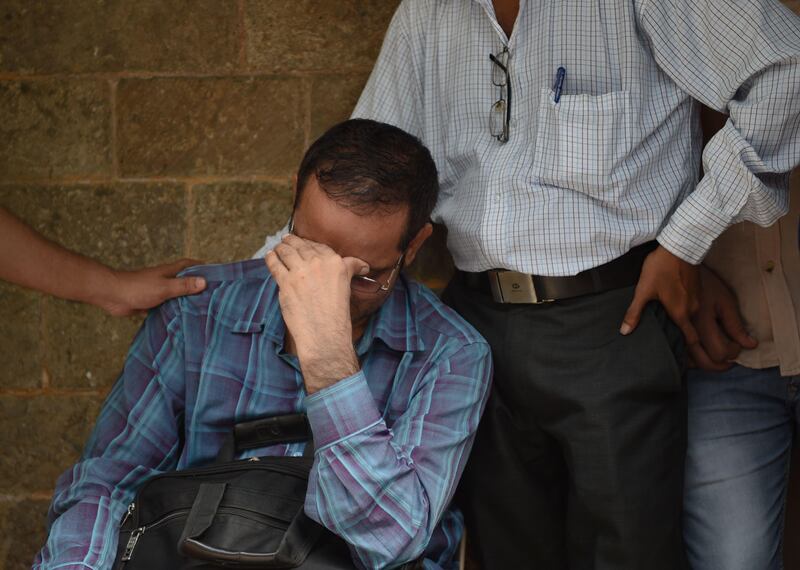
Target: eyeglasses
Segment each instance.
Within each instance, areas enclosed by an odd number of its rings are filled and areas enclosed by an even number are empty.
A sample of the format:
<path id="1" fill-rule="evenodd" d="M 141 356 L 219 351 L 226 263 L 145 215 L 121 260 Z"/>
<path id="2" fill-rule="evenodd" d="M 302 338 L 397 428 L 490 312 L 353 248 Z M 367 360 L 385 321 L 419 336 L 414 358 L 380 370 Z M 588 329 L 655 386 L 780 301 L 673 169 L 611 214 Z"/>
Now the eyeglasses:
<path id="1" fill-rule="evenodd" d="M 395 265 L 391 268 L 391 272 L 385 282 L 371 277 L 358 275 L 352 277 L 351 284 L 351 289 L 363 293 L 372 294 L 376 294 L 389 291 L 394 280 L 401 268 L 405 257 L 405 252 L 403 252 L 397 261 Z M 298 237 L 294 230 L 294 220 L 293 214 L 289 221 L 288 232 Z M 384 270 L 380 272 L 383 273 L 388 270 Z"/>
<path id="2" fill-rule="evenodd" d="M 511 97 L 511 86 L 508 63 L 509 61 L 509 53 L 508 49 L 505 45 L 502 50 L 497 54 L 490 54 L 489 57 L 493 64 L 492 73 L 492 80 L 493 84 L 501 89 L 500 97 L 492 106 L 490 112 L 490 129 L 491 135 L 501 142 L 505 142 L 509 141 L 510 121 Z"/>

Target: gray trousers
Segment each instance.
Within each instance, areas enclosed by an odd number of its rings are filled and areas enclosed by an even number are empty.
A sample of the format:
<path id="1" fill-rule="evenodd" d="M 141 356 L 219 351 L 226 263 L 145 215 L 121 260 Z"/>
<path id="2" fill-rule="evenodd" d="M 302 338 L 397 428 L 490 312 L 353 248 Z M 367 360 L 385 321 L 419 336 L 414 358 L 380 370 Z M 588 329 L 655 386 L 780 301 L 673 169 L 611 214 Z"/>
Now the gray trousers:
<path id="1" fill-rule="evenodd" d="M 466 515 L 470 542 L 476 549 L 483 570 L 533 569 L 538 570 L 679 570 L 686 567 L 681 532 L 682 485 L 686 442 L 685 352 L 681 334 L 658 303 L 649 304 L 635 333 L 623 338 L 618 331 L 634 290 L 628 288 L 541 305 L 505 305 L 494 303 L 487 293 L 468 288 L 458 273 L 444 293 L 444 300 L 475 326 L 492 345 L 495 369 L 493 389 L 462 482 L 458 500 Z"/>

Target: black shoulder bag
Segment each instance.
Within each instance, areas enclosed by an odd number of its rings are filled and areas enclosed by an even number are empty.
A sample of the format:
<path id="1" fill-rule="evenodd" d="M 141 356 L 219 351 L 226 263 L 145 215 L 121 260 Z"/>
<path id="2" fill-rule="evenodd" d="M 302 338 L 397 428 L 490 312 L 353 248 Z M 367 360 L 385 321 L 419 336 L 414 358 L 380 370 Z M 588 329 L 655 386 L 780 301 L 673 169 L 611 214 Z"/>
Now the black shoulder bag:
<path id="1" fill-rule="evenodd" d="M 264 457 L 233 461 L 236 450 L 254 449 L 280 443 L 308 441 L 310 430 L 304 413 L 268 418 L 236 425 L 213 465 L 166 473 L 153 477 L 142 485 L 122 522 L 115 566 L 115 570 L 144 570 L 213 569 L 224 567 L 256 569 L 351 570 L 355 568 L 345 541 L 306 516 L 303 507 L 313 457 Z"/>

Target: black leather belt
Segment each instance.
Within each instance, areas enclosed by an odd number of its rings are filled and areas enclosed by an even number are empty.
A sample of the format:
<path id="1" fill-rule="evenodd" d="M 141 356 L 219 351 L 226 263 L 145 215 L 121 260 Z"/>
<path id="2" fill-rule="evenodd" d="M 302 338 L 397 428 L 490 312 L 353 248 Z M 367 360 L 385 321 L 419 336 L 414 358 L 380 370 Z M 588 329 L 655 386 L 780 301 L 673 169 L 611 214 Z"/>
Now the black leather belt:
<path id="1" fill-rule="evenodd" d="M 600 266 L 581 272 L 574 276 L 562 277 L 554 277 L 540 276 L 499 269 L 477 273 L 459 272 L 463 277 L 468 287 L 490 293 L 495 301 L 501 303 L 542 303 L 632 286 L 638 281 L 645 257 L 656 248 L 658 242 L 652 241 L 637 246 L 618 258 Z"/>

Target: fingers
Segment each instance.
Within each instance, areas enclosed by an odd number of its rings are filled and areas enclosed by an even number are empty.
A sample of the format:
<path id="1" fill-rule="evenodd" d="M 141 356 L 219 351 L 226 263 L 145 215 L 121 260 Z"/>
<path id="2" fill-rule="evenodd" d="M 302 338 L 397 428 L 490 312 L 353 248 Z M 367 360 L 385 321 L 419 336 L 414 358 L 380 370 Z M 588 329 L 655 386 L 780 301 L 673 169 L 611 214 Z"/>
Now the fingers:
<path id="1" fill-rule="evenodd" d="M 343 261 L 347 269 L 349 279 L 356 275 L 365 275 L 369 272 L 370 268 L 368 264 L 364 261 L 358 258 L 352 257 L 344 257 Z"/>
<path id="2" fill-rule="evenodd" d="M 747 349 L 754 349 L 758 345 L 758 341 L 752 338 L 747 332 L 737 306 L 725 303 L 718 306 L 718 313 L 720 322 L 725 333 L 740 346 Z"/>
<path id="3" fill-rule="evenodd" d="M 308 240 L 289 234 L 283 238 L 282 243 L 275 247 L 273 252 L 277 257 L 285 270 L 292 271 L 301 267 L 312 259 L 333 258 L 341 259 L 345 266 L 348 280 L 355 275 L 363 275 L 369 272 L 369 265 L 362 260 L 354 257 L 341 258 L 327 245 Z M 281 268 L 276 268 L 280 272 Z"/>
<path id="4" fill-rule="evenodd" d="M 629 335 L 638 325 L 644 308 L 649 301 L 656 297 L 645 292 L 644 288 L 637 286 L 634 295 L 634 297 L 625 314 L 620 330 L 621 335 Z"/>
<path id="5" fill-rule="evenodd" d="M 731 340 L 720 327 L 713 312 L 707 306 L 692 320 L 700 337 L 700 344 L 705 352 L 715 363 L 724 364 L 737 357 L 741 350 L 741 346 L 737 343 Z"/>
<path id="6" fill-rule="evenodd" d="M 161 298 L 159 303 L 175 297 L 196 294 L 202 292 L 206 287 L 206 280 L 202 277 L 197 277 L 191 276 L 187 277 L 173 278 L 179 272 L 189 267 L 202 264 L 202 261 L 191 259 L 183 259 L 157 267 L 159 268 L 158 274 L 171 279 L 162 280 L 160 288 L 161 294 Z"/>
<path id="7" fill-rule="evenodd" d="M 299 267 L 305 262 L 317 257 L 336 256 L 335 252 L 328 246 L 298 237 L 289 233 L 281 239 L 283 240 L 273 250 L 289 270 L 293 270 Z"/>
<path id="8" fill-rule="evenodd" d="M 289 271 L 277 254 L 273 249 L 265 255 L 265 262 L 271 274 L 280 287 Z"/>
<path id="9" fill-rule="evenodd" d="M 303 265 L 304 259 L 298 250 L 292 243 L 282 242 L 275 247 L 272 251 L 280 260 L 285 267 L 290 270 L 295 269 Z M 306 254 L 309 252 L 306 249 Z"/>
<path id="10" fill-rule="evenodd" d="M 655 289 L 644 285 L 641 280 L 635 291 L 633 299 L 624 317 L 620 331 L 621 335 L 629 335 L 638 325 L 643 311 L 648 302 L 655 300 L 660 301 L 672 321 L 677 325 L 684 335 L 687 345 L 694 345 L 699 343 L 699 335 L 691 320 L 691 314 L 698 309 L 698 304 L 685 296 L 671 290 L 661 298 Z"/>
<path id="11" fill-rule="evenodd" d="M 182 277 L 169 279 L 164 282 L 164 287 L 163 292 L 164 296 L 164 300 L 180 296 L 197 294 L 205 289 L 206 285 L 205 279 L 201 277 Z"/>
<path id="12" fill-rule="evenodd" d="M 686 344 L 690 347 L 694 345 L 698 345 L 700 341 L 699 335 L 690 318 L 689 311 L 682 307 L 670 306 L 664 303 L 664 307 L 668 315 L 679 328 L 683 334 Z"/>
<path id="13" fill-rule="evenodd" d="M 732 366 L 732 362 L 718 362 L 711 358 L 704 348 L 700 343 L 696 343 L 688 346 L 689 359 L 692 366 L 694 367 L 698 367 L 704 370 L 720 372 L 726 370 Z"/>
<path id="14" fill-rule="evenodd" d="M 300 238 L 292 234 L 288 234 L 282 238 L 282 244 L 287 245 L 294 249 L 303 260 L 307 259 L 320 252 L 316 246 L 321 245 L 302 238 Z"/>

